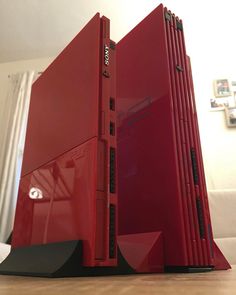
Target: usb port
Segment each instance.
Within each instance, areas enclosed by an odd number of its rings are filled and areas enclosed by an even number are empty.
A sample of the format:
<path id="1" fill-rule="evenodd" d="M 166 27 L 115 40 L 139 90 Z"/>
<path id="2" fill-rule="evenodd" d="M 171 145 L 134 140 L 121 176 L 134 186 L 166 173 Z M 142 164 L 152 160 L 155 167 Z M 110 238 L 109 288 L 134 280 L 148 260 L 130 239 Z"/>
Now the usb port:
<path id="1" fill-rule="evenodd" d="M 115 99 L 111 97 L 110 98 L 110 110 L 115 111 Z"/>
<path id="2" fill-rule="evenodd" d="M 110 122 L 110 135 L 114 136 L 115 134 L 115 123 L 114 122 Z"/>
<path id="3" fill-rule="evenodd" d="M 115 150 L 112 146 L 110 149 L 110 193 L 115 193 L 116 184 L 115 181 L 115 174 L 116 176 L 115 171 L 116 167 L 115 162 L 116 158 L 115 160 Z"/>

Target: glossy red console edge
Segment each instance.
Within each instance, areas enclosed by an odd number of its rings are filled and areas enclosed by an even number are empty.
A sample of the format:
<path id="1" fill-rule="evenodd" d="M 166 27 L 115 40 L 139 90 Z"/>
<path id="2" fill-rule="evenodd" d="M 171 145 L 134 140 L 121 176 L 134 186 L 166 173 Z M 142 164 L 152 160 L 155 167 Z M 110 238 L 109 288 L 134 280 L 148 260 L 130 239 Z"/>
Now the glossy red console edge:
<path id="1" fill-rule="evenodd" d="M 96 14 L 93 18 L 43 73 L 33 85 L 30 106 L 21 178 L 13 234 L 12 244 L 13 248 L 75 240 L 83 240 L 83 266 L 115 266 L 117 262 L 117 230 L 116 145 L 116 126 L 115 107 L 116 103 L 115 68 L 115 43 L 110 40 L 110 24 L 109 20 Z"/>
<path id="2" fill-rule="evenodd" d="M 168 267 L 180 267 L 205 268 L 214 267 L 214 248 L 204 175 L 194 100 L 190 83 L 188 59 L 186 54 L 182 21 L 168 10 L 160 5 L 141 22 L 117 44 L 117 94 L 118 116 L 118 171 L 119 193 L 119 235 L 126 235 L 153 232 L 162 232 L 163 236 L 164 265 Z"/>

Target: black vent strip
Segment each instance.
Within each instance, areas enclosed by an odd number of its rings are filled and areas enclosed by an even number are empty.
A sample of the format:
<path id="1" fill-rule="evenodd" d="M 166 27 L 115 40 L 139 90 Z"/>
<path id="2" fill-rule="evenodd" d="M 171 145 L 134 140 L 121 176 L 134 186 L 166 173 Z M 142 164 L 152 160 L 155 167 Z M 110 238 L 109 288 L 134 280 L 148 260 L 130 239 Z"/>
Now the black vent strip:
<path id="1" fill-rule="evenodd" d="M 109 258 L 115 258 L 116 253 L 116 249 L 115 228 L 115 217 L 116 219 L 115 205 L 111 204 L 110 207 L 110 211 L 109 209 L 110 214 L 109 223 Z"/>
<path id="2" fill-rule="evenodd" d="M 111 97 L 110 98 L 110 109 L 111 111 L 115 111 L 115 99 Z"/>
<path id="3" fill-rule="evenodd" d="M 115 136 L 115 123 L 114 122 L 110 122 L 110 134 L 111 136 Z"/>
<path id="4" fill-rule="evenodd" d="M 181 22 L 177 21 L 176 20 L 177 29 L 181 31 L 183 31 L 183 26 Z"/>
<path id="5" fill-rule="evenodd" d="M 202 206 L 200 198 L 199 197 L 196 199 L 196 203 L 197 211 L 198 219 L 199 229 L 200 237 L 202 240 L 205 236 L 204 224 L 204 220 Z"/>
<path id="6" fill-rule="evenodd" d="M 193 148 L 192 147 L 190 152 L 191 154 L 192 168 L 194 183 L 196 185 L 200 184 L 199 183 L 199 175 L 197 162 L 195 149 Z"/>
<path id="7" fill-rule="evenodd" d="M 116 169 L 115 160 L 115 156 L 116 158 L 115 152 L 115 148 L 111 147 L 110 148 L 110 193 L 115 193 L 116 188 L 115 177 L 115 167 Z"/>

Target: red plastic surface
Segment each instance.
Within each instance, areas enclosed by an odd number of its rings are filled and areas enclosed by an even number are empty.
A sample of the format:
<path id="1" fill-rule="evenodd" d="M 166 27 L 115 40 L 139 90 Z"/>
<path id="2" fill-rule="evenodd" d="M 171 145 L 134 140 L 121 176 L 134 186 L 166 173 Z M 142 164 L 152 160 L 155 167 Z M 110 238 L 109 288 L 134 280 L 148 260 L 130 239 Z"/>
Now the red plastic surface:
<path id="1" fill-rule="evenodd" d="M 171 95 L 169 70 L 166 41 L 164 15 L 163 6 L 159 6 L 126 36 L 117 44 L 117 93 L 118 115 L 118 145 L 119 213 L 119 234 L 126 234 L 155 231 L 163 231 L 165 263 L 169 265 L 188 265 L 186 250 L 186 240 L 184 228 L 184 221 L 182 207 L 182 201 L 177 152 L 177 144 L 175 140 L 175 133 Z M 147 45 L 150 50 L 147 55 Z"/>
<path id="2" fill-rule="evenodd" d="M 122 235 L 142 232 L 159 231 L 163 232 L 165 266 L 214 266 L 213 247 L 213 242 L 202 160 L 195 105 L 191 85 L 188 62 L 185 48 L 182 21 L 161 5 L 160 5 L 117 44 L 118 134 L 119 192 L 119 233 Z M 191 152 L 194 148 L 196 156 L 196 169 L 198 173 L 198 179 L 194 179 Z"/>
<path id="3" fill-rule="evenodd" d="M 117 220 L 111 224 L 110 205 L 114 206 L 114 220 L 116 217 L 117 197 L 116 192 L 110 193 L 110 147 L 116 148 L 116 131 L 114 126 L 115 134 L 110 135 L 110 120 L 115 124 L 115 111 L 110 109 L 110 96 L 116 101 L 115 84 L 115 48 L 110 48 L 109 27 L 109 20 L 96 14 L 93 18 L 46 70 L 34 84 L 32 90 L 22 171 L 13 235 L 13 247 L 17 247 L 71 240 L 83 240 L 83 260 L 85 266 L 113 266 L 117 264 L 116 233 Z M 42 199 L 30 199 L 30 190 L 35 188 L 41 191 Z"/>
<path id="4" fill-rule="evenodd" d="M 22 171 L 23 176 L 34 170 L 80 144 L 98 135 L 98 109 L 100 64 L 100 18 L 97 14 L 63 51 L 37 80 L 33 85 L 30 106 L 24 155 Z"/>
<path id="5" fill-rule="evenodd" d="M 163 243 L 163 236 L 161 232 L 151 232 L 149 233 L 142 233 L 126 235 L 122 235 L 118 237 L 119 248 L 123 256 L 132 268 L 138 273 L 163 272 L 164 272 L 164 266 Z"/>
<path id="6" fill-rule="evenodd" d="M 193 126 L 194 136 L 196 142 L 196 146 L 198 151 L 197 156 L 198 154 L 198 164 L 200 168 L 200 182 L 202 197 L 202 202 L 204 206 L 205 212 L 205 225 L 207 228 L 209 244 L 207 244 L 207 249 L 210 257 L 213 257 L 213 263 L 215 270 L 224 270 L 232 268 L 229 263 L 221 251 L 213 240 L 213 234 L 212 230 L 210 212 L 205 178 L 203 161 L 201 147 L 200 137 L 198 123 L 197 113 L 194 94 L 194 89 L 192 75 L 191 66 L 191 62 L 189 57 L 187 57 L 186 62 L 186 66 L 188 78 L 189 89 L 189 93 L 192 115 L 191 113 L 191 118 Z"/>
<path id="7" fill-rule="evenodd" d="M 224 270 L 231 269 L 231 267 L 229 263 L 226 259 L 221 251 L 218 247 L 215 242 L 213 242 L 214 256 L 214 266 L 215 270 Z"/>
<path id="8" fill-rule="evenodd" d="M 14 232 L 13 247 L 19 247 L 30 245 L 80 239 L 84 241 L 84 257 L 86 261 L 92 261 L 95 257 L 90 250 L 95 248 L 95 233 L 94 228 L 96 213 L 96 192 L 93 188 L 96 186 L 97 162 L 97 140 L 95 138 L 65 154 L 55 160 L 50 162 L 22 178 L 20 186 L 18 209 L 16 213 L 16 222 L 14 228 Z M 31 187 L 36 187 L 41 190 L 43 195 L 42 199 L 34 200 L 29 198 L 29 192 Z"/>

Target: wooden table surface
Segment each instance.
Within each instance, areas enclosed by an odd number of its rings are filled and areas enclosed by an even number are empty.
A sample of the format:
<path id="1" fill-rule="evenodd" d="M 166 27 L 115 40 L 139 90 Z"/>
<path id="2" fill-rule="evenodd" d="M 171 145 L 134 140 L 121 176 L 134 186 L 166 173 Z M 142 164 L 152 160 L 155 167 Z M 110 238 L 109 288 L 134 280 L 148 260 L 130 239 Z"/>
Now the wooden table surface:
<path id="1" fill-rule="evenodd" d="M 232 295 L 236 294 L 236 268 L 226 271 L 217 271 L 205 273 L 191 274 L 167 274 L 145 275 L 137 275 L 89 278 L 75 278 L 49 279 L 26 277 L 4 276 L 0 276 L 0 295 L 21 295 L 36 294 L 55 295 L 93 294 L 109 295 L 118 294 L 128 294 L 143 295 L 158 294 L 162 295 L 171 294 L 179 295 L 177 294 L 189 295 L 193 294 L 222 295 Z"/>

